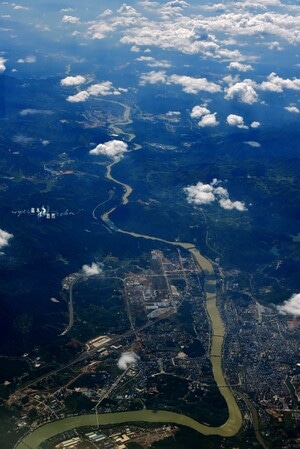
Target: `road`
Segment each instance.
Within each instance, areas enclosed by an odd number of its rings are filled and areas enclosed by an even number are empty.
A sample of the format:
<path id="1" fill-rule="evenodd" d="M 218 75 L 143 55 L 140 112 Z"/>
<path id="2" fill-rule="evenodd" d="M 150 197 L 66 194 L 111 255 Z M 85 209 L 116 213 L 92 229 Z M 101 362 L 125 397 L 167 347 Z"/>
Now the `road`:
<path id="1" fill-rule="evenodd" d="M 73 280 L 75 281 L 72 281 L 69 287 L 69 298 L 68 305 L 69 317 L 69 321 L 68 325 L 65 329 L 59 336 L 63 336 L 68 332 L 70 331 L 73 326 L 74 322 L 74 316 L 73 297 L 73 288 L 75 284 L 81 280 L 84 276 L 80 276 L 80 275 Z"/>
<path id="2" fill-rule="evenodd" d="M 106 349 L 119 342 L 124 339 L 128 338 L 136 334 L 153 325 L 159 321 L 168 317 L 174 311 L 168 312 L 161 316 L 155 319 L 136 329 L 131 329 L 123 334 L 112 337 L 109 341 L 104 343 L 96 348 L 89 351 L 83 351 L 80 355 L 69 362 L 41 376 L 27 383 L 23 386 L 15 391 L 15 393 L 11 396 L 11 400 L 17 394 L 22 392 L 28 388 L 33 386 L 38 383 L 74 365 L 94 356 L 100 349 Z"/>

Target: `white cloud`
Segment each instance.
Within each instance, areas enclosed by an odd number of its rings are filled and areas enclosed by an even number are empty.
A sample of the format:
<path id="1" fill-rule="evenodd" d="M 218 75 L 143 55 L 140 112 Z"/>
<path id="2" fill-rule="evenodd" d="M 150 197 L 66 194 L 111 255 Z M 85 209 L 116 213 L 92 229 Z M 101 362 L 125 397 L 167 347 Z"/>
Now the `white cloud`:
<path id="1" fill-rule="evenodd" d="M 160 4 L 158 2 L 150 0 L 140 0 L 139 3 L 144 9 L 149 10 L 147 9 L 151 10 L 156 9 L 160 7 Z"/>
<path id="2" fill-rule="evenodd" d="M 132 351 L 130 351 L 122 353 L 120 359 L 119 359 L 117 364 L 119 369 L 124 370 L 128 369 L 130 365 L 137 363 L 139 359 L 138 355 L 136 354 Z"/>
<path id="3" fill-rule="evenodd" d="M 218 125 L 219 123 L 216 118 L 216 113 L 211 113 L 213 114 L 208 114 L 204 115 L 198 123 L 199 126 L 202 127 L 214 127 Z"/>
<path id="4" fill-rule="evenodd" d="M 249 79 L 245 79 L 244 81 L 236 83 L 224 89 L 225 93 L 225 99 L 229 100 L 236 99 L 241 102 L 249 104 L 257 103 L 258 99 L 258 95 L 254 89 L 255 83 Z"/>
<path id="5" fill-rule="evenodd" d="M 179 111 L 168 111 L 166 114 L 166 116 L 171 117 L 177 116 L 177 117 L 181 115 L 181 112 Z"/>
<path id="6" fill-rule="evenodd" d="M 152 72 L 142 74 L 140 78 L 140 85 L 152 84 L 163 83 L 167 83 L 167 79 L 166 72 L 164 71 L 160 71 L 156 72 L 154 71 L 150 71 Z"/>
<path id="7" fill-rule="evenodd" d="M 90 96 L 88 92 L 86 91 L 81 91 L 76 94 L 71 96 L 69 96 L 67 97 L 67 101 L 74 103 L 83 102 L 85 102 L 89 97 Z"/>
<path id="8" fill-rule="evenodd" d="M 118 88 L 114 87 L 111 81 L 106 81 L 94 84 L 88 87 L 87 90 L 81 91 L 76 94 L 67 97 L 67 101 L 75 103 L 84 102 L 88 100 L 90 96 L 96 96 L 103 95 L 101 96 L 116 95 L 122 95 L 120 94 L 129 91 L 125 88 Z M 78 77 L 67 77 L 66 79 L 68 84 L 64 85 L 77 85 L 73 83 L 78 81 Z M 76 80 L 73 79 L 76 78 Z"/>
<path id="9" fill-rule="evenodd" d="M 87 90 L 87 92 L 91 95 L 96 96 L 100 95 L 104 96 L 111 95 L 120 95 L 122 91 L 123 92 L 128 90 L 127 89 L 117 88 L 113 86 L 112 82 L 108 81 L 103 81 L 105 82 L 98 83 L 90 86 Z"/>
<path id="10" fill-rule="evenodd" d="M 228 66 L 229 69 L 232 70 L 237 70 L 241 72 L 245 72 L 248 71 L 253 70 L 252 66 L 251 65 L 243 64 L 239 62 L 235 61 L 236 62 L 231 62 Z"/>
<path id="11" fill-rule="evenodd" d="M 247 210 L 244 203 L 239 201 L 232 201 L 228 198 L 221 198 L 219 201 L 220 206 L 225 209 L 227 210 L 231 210 L 235 209 L 239 211 L 245 211 Z"/>
<path id="12" fill-rule="evenodd" d="M 88 265 L 86 264 L 82 266 L 82 270 L 84 275 L 89 276 L 98 275 L 102 273 L 102 269 L 101 268 L 97 263 L 94 262 L 90 265 Z"/>
<path id="13" fill-rule="evenodd" d="M 103 13 L 100 14 L 101 17 L 107 17 L 112 15 L 113 13 L 114 12 L 110 9 L 106 9 Z"/>
<path id="14" fill-rule="evenodd" d="M 13 234 L 11 234 L 1 229 L 0 230 L 0 249 L 2 249 L 4 247 L 9 245 L 9 240 L 13 238 Z"/>
<path id="15" fill-rule="evenodd" d="M 99 22 L 90 26 L 89 30 L 88 31 L 88 36 L 90 36 L 95 40 L 100 40 L 105 38 L 109 34 L 114 32 L 115 31 L 115 27 L 111 25 L 110 25 L 106 22 Z"/>
<path id="16" fill-rule="evenodd" d="M 229 114 L 227 117 L 227 123 L 231 126 L 235 126 L 242 129 L 247 129 L 248 127 L 244 124 L 244 120 L 242 116 L 237 115 L 233 114 Z"/>
<path id="17" fill-rule="evenodd" d="M 29 8 L 21 5 L 14 5 L 13 8 L 15 10 L 29 10 Z"/>
<path id="18" fill-rule="evenodd" d="M 257 148 L 261 147 L 261 144 L 259 142 L 253 141 L 245 141 L 244 143 L 252 147 Z"/>
<path id="19" fill-rule="evenodd" d="M 139 47 L 144 46 L 152 46 L 159 47 L 165 50 L 175 50 L 187 54 L 203 54 L 205 57 L 224 60 L 233 59 L 239 60 L 243 57 L 238 49 L 232 50 L 224 47 L 224 39 L 217 40 L 216 36 L 207 30 L 212 27 L 209 20 L 192 17 L 186 17 L 181 14 L 182 9 L 163 6 L 158 11 L 161 15 L 162 20 L 156 21 L 147 19 L 143 17 L 138 20 L 133 26 L 127 28 L 120 42 L 126 44 L 135 45 Z M 115 27 L 119 26 L 116 19 L 113 23 Z M 201 39 L 204 29 L 205 31 L 205 39 Z"/>
<path id="20" fill-rule="evenodd" d="M 133 17 L 134 16 L 139 16 L 139 15 L 136 10 L 132 7 L 124 3 L 116 12 L 122 15 Z"/>
<path id="21" fill-rule="evenodd" d="M 35 140 L 35 139 L 22 134 L 18 134 L 12 137 L 13 142 L 23 145 L 29 145 L 36 141 Z"/>
<path id="22" fill-rule="evenodd" d="M 196 94 L 201 91 L 205 91 L 211 93 L 221 92 L 221 86 L 213 82 L 209 82 L 206 78 L 196 78 L 188 76 L 174 74 L 167 76 L 165 71 L 152 71 L 141 75 L 140 80 L 140 85 L 161 83 L 166 84 L 171 84 L 180 85 L 184 92 L 191 94 Z"/>
<path id="23" fill-rule="evenodd" d="M 171 67 L 171 63 L 166 60 L 157 60 L 153 57 L 149 56 L 141 56 L 136 59 L 136 60 L 140 62 L 144 62 L 150 67 L 156 67 L 167 68 Z"/>
<path id="24" fill-rule="evenodd" d="M 29 108 L 28 109 L 24 109 L 19 112 L 19 113 L 21 116 L 34 115 L 42 114 L 43 115 L 50 115 L 54 114 L 54 112 L 50 110 L 37 109 L 33 109 Z"/>
<path id="25" fill-rule="evenodd" d="M 187 199 L 188 203 L 192 204 L 197 205 L 209 204 L 215 201 L 216 198 L 214 194 L 214 188 L 212 185 L 208 184 L 204 184 L 201 182 L 199 182 L 195 185 L 184 188 L 184 190 L 187 195 Z"/>
<path id="26" fill-rule="evenodd" d="M 293 294 L 291 298 L 285 301 L 284 301 L 283 305 L 277 306 L 277 310 L 278 310 L 280 314 L 287 315 L 291 315 L 295 317 L 300 317 L 300 293 L 296 293 L 298 294 Z"/>
<path id="27" fill-rule="evenodd" d="M 259 87 L 259 88 L 264 91 L 268 91 L 280 93 L 285 89 L 298 90 L 300 90 L 300 79 L 295 78 L 291 79 L 284 79 L 280 77 L 274 72 L 272 72 L 268 77 L 268 81 L 263 81 Z"/>
<path id="28" fill-rule="evenodd" d="M 128 152 L 128 147 L 127 143 L 124 142 L 119 140 L 111 140 L 113 141 L 109 141 L 102 144 L 98 144 L 95 148 L 89 151 L 89 154 L 94 155 L 103 155 L 113 159 L 118 159 L 122 157 L 124 153 Z"/>
<path id="29" fill-rule="evenodd" d="M 201 182 L 199 182 L 195 185 L 189 186 L 183 189 L 187 196 L 187 200 L 189 204 L 197 205 L 205 205 L 210 204 L 217 200 L 220 206 L 221 207 L 228 210 L 232 210 L 235 209 L 239 211 L 245 211 L 247 210 L 244 203 L 240 201 L 230 201 L 228 190 L 219 185 L 220 181 L 215 179 L 209 184 L 204 184 Z"/>
<path id="30" fill-rule="evenodd" d="M 260 127 L 260 122 L 256 121 L 253 121 L 250 125 L 251 128 L 255 129 L 259 127 Z"/>
<path id="31" fill-rule="evenodd" d="M 77 86 L 85 82 L 86 80 L 86 78 L 80 75 L 76 75 L 78 76 L 68 76 L 61 80 L 60 83 L 63 86 Z"/>
<path id="32" fill-rule="evenodd" d="M 279 43 L 278 41 L 273 41 L 275 42 L 269 42 L 265 44 L 269 50 L 276 51 L 282 51 L 283 49 L 283 48 Z"/>
<path id="33" fill-rule="evenodd" d="M 30 55 L 24 58 L 21 58 L 17 60 L 17 63 L 23 64 L 24 63 L 35 63 L 36 61 L 36 56 Z"/>
<path id="34" fill-rule="evenodd" d="M 133 45 L 130 50 L 133 52 L 137 53 L 141 52 L 141 49 L 135 45 Z"/>
<path id="35" fill-rule="evenodd" d="M 298 113 L 300 112 L 299 108 L 295 107 L 297 106 L 289 105 L 291 106 L 286 106 L 284 109 L 291 113 Z"/>
<path id="36" fill-rule="evenodd" d="M 201 118 L 203 115 L 210 114 L 210 110 L 204 106 L 203 106 L 198 105 L 194 106 L 191 112 L 190 117 L 193 118 Z"/>
<path id="37" fill-rule="evenodd" d="M 188 76 L 181 76 L 174 74 L 169 77 L 168 80 L 169 82 L 183 86 L 183 91 L 187 93 L 196 94 L 201 91 L 204 91 L 212 93 L 221 92 L 221 87 L 217 84 L 210 82 L 205 78 L 195 78 Z"/>
<path id="38" fill-rule="evenodd" d="M 64 15 L 61 21 L 63 23 L 77 24 L 80 23 L 80 19 L 79 18 L 74 16 Z"/>
<path id="39" fill-rule="evenodd" d="M 88 24 L 87 36 L 93 39 L 102 39 L 110 34 L 118 37 L 120 43 L 128 45 L 132 48 L 152 47 L 179 52 L 192 55 L 201 55 L 205 58 L 223 61 L 244 63 L 243 66 L 249 66 L 243 61 L 257 61 L 263 53 L 260 49 L 272 42 L 279 44 L 283 47 L 286 43 L 295 44 L 300 41 L 298 9 L 290 2 L 256 0 L 252 1 L 230 1 L 221 3 L 206 5 L 200 2 L 192 6 L 180 1 L 158 2 L 145 0 L 137 2 L 138 6 L 143 8 L 143 16 L 133 8 L 127 5 L 122 6 L 117 12 L 110 12 L 104 17 L 98 17 Z M 245 50 L 245 55 L 241 52 Z"/>
<path id="40" fill-rule="evenodd" d="M 5 59 L 2 57 L 0 57 L 0 74 L 2 73 L 6 70 L 6 66 L 5 65 L 6 59 Z"/>

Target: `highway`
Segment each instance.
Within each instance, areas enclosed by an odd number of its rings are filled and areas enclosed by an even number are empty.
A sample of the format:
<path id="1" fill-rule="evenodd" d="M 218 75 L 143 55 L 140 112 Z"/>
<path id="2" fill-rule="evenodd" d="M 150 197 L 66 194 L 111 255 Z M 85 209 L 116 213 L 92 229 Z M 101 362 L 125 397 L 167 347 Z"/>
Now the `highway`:
<path id="1" fill-rule="evenodd" d="M 77 278 L 73 281 L 72 281 L 69 287 L 69 299 L 68 303 L 69 317 L 69 321 L 68 325 L 65 329 L 61 334 L 58 335 L 63 336 L 70 331 L 73 326 L 74 322 L 74 316 L 73 297 L 73 288 L 76 283 L 81 279 L 79 278 Z"/>
<path id="2" fill-rule="evenodd" d="M 40 382 L 74 365 L 94 356 L 100 349 L 108 349 L 108 348 L 124 339 L 128 338 L 145 329 L 153 325 L 159 321 L 168 317 L 174 311 L 168 312 L 161 316 L 149 322 L 137 329 L 131 329 L 121 335 L 113 336 L 109 341 L 104 343 L 96 348 L 89 351 L 83 351 L 80 355 L 69 362 L 47 373 L 40 376 L 35 379 L 24 384 L 21 388 L 17 389 L 11 397 L 12 398 L 18 394 Z"/>

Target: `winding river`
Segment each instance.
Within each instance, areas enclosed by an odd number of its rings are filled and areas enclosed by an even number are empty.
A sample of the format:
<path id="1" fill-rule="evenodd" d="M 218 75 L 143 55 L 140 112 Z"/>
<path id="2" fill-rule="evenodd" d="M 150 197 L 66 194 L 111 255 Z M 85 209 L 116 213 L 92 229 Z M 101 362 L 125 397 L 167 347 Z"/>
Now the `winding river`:
<path id="1" fill-rule="evenodd" d="M 192 254 L 196 262 L 206 275 L 205 284 L 205 290 L 213 293 L 206 293 L 205 305 L 211 329 L 210 348 L 210 359 L 214 378 L 221 394 L 225 399 L 228 409 L 228 420 L 220 426 L 215 427 L 200 423 L 188 416 L 168 411 L 155 411 L 146 409 L 135 411 L 102 414 L 98 415 L 98 421 L 95 414 L 84 415 L 66 418 L 43 425 L 27 435 L 15 445 L 15 449 L 37 449 L 43 441 L 61 432 L 82 426 L 97 426 L 99 421 L 99 425 L 108 425 L 134 422 L 139 423 L 147 422 L 152 423 L 170 423 L 186 426 L 205 435 L 218 435 L 224 437 L 234 436 L 240 429 L 242 425 L 242 415 L 231 389 L 227 384 L 222 367 L 222 349 L 225 332 L 225 328 L 216 303 L 216 281 L 213 266 L 210 260 L 204 257 L 192 243 L 169 241 L 156 237 L 123 230 L 116 227 L 110 219 L 110 216 L 117 206 L 104 213 L 101 217 L 106 224 L 115 231 L 129 235 L 135 238 L 148 239 L 183 248 Z M 117 159 L 107 166 L 106 178 L 123 187 L 124 191 L 121 204 L 126 205 L 132 190 L 130 186 L 114 178 L 111 173 L 112 167 L 121 160 Z M 124 104 L 124 119 L 119 125 L 130 123 L 130 108 Z M 122 131 L 114 125 L 110 127 L 119 132 Z M 130 141 L 134 139 L 135 135 L 129 134 Z"/>

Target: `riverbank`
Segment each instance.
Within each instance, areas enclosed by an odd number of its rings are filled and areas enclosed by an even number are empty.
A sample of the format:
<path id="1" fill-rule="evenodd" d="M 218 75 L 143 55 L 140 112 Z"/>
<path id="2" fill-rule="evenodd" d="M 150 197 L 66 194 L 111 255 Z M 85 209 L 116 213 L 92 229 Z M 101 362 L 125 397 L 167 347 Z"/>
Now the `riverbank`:
<path id="1" fill-rule="evenodd" d="M 242 426 L 242 415 L 232 392 L 226 381 L 222 367 L 222 351 L 225 333 L 225 327 L 217 306 L 216 291 L 216 280 L 213 266 L 210 260 L 204 257 L 193 244 L 186 242 L 169 241 L 153 236 L 145 235 L 120 229 L 110 220 L 110 216 L 117 206 L 115 206 L 101 216 L 104 222 L 110 222 L 116 232 L 126 234 L 133 237 L 156 241 L 188 250 L 193 256 L 196 263 L 206 276 L 204 288 L 206 294 L 205 305 L 210 327 L 210 359 L 214 378 L 220 393 L 226 402 L 228 410 L 228 420 L 220 426 L 215 427 L 200 423 L 190 417 L 177 413 L 166 411 L 143 410 L 103 414 L 98 415 L 100 425 L 111 425 L 129 423 L 170 423 L 188 427 L 207 436 L 214 435 L 225 437 L 235 436 Z M 15 447 L 15 449 L 37 449 L 42 442 L 61 432 L 83 426 L 98 426 L 96 414 L 66 418 L 43 425 L 23 438 Z M 120 159 L 113 162 L 107 166 L 106 178 L 115 183 L 122 186 L 124 190 L 121 202 L 123 206 L 128 204 L 128 199 L 133 190 L 130 186 L 114 178 L 111 173 L 112 167 L 120 161 Z M 129 109 L 125 109 L 124 120 L 120 125 L 130 122 Z M 129 140 L 133 140 L 135 136 L 131 134 Z M 114 123 L 111 127 L 117 130 Z"/>

